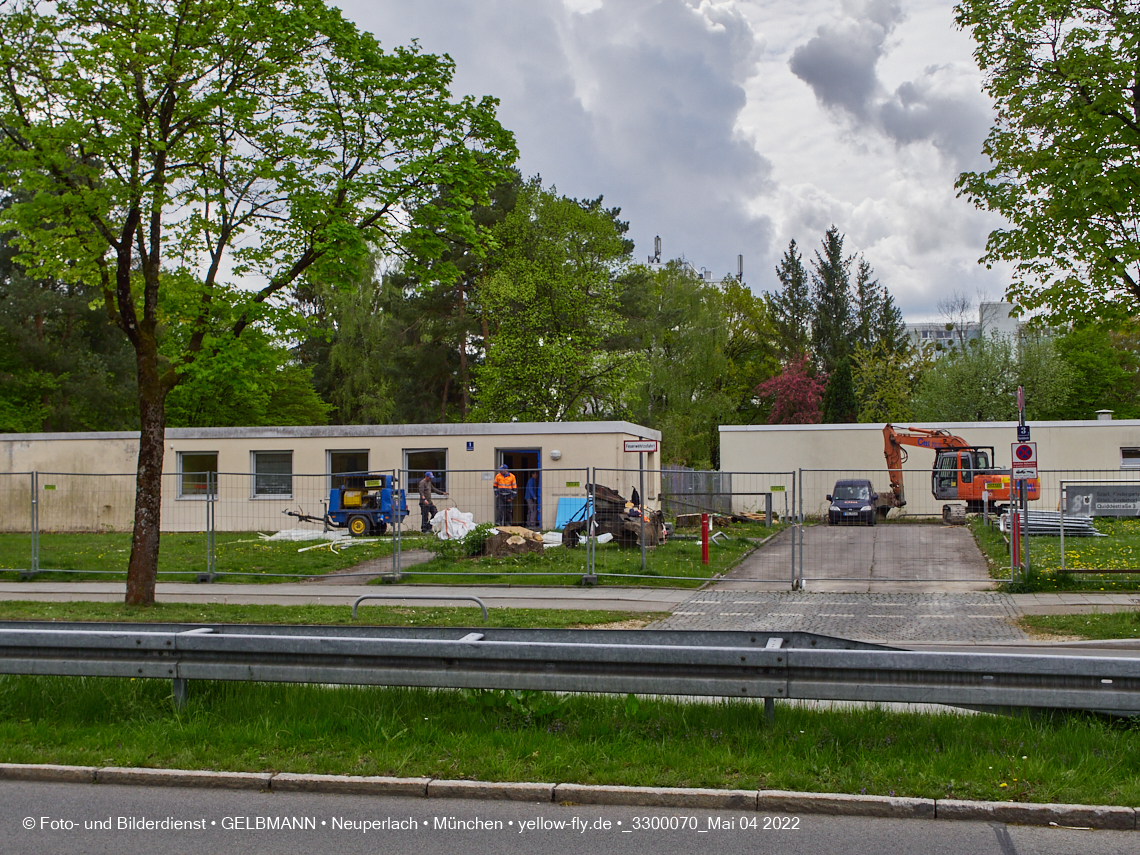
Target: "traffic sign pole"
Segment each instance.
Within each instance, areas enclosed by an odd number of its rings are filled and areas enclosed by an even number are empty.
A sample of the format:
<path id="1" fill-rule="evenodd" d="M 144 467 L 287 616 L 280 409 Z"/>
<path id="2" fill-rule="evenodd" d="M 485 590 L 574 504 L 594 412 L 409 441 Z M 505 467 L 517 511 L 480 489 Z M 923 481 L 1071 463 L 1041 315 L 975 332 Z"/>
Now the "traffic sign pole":
<path id="1" fill-rule="evenodd" d="M 1019 538 L 1019 557 L 1024 563 L 1024 569 L 1028 572 L 1028 558 L 1027 551 L 1021 548 L 1020 536 L 1022 536 L 1021 530 L 1024 529 L 1026 540 L 1024 546 L 1028 547 L 1028 520 L 1027 487 L 1026 479 L 1018 481 L 1020 502 Z M 1025 428 L 1025 396 L 1024 387 L 1019 384 L 1017 392 L 1018 418 L 1018 431 L 1019 441 Z M 1032 461 L 1035 469 L 1036 465 L 1036 444 L 1026 442 L 1020 447 L 1032 446 Z M 1026 525 L 1020 525 L 1022 519 Z"/>

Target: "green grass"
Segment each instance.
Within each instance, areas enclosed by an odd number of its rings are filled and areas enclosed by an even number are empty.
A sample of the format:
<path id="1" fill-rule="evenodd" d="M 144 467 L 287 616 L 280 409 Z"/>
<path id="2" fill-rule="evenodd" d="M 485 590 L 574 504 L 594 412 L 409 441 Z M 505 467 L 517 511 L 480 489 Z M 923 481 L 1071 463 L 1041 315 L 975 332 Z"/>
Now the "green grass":
<path id="1" fill-rule="evenodd" d="M 755 545 L 744 537 L 738 537 L 721 544 L 710 544 L 710 564 L 702 565 L 700 542 L 674 539 L 647 551 L 645 576 L 652 578 L 632 578 L 642 575 L 640 549 L 623 548 L 614 543 L 599 545 L 596 552 L 595 571 L 599 574 L 620 574 L 616 577 L 599 577 L 599 584 L 680 587 L 696 587 L 717 573 L 724 573 L 736 565 Z M 407 568 L 407 580 L 411 582 L 549 585 L 573 584 L 587 572 L 587 552 L 584 544 L 572 549 L 560 547 L 522 556 L 458 558 L 438 556 L 426 563 Z M 406 539 L 403 548 L 413 548 L 414 539 Z M 556 576 L 526 575 L 529 573 L 560 574 Z"/>
<path id="2" fill-rule="evenodd" d="M 667 617 L 666 612 L 635 612 L 596 610 L 520 609 L 490 608 L 486 625 L 478 608 L 409 607 L 361 604 L 357 622 L 351 621 L 351 606 L 297 605 L 157 603 L 146 607 L 128 606 L 120 602 L 60 602 L 0 601 L 0 620 L 21 621 L 85 621 L 185 623 L 238 623 L 312 625 L 466 626 L 533 628 L 583 627 L 627 621 L 650 621 Z"/>
<path id="3" fill-rule="evenodd" d="M 1007 588 L 1016 592 L 1083 591 L 1140 591 L 1140 520 L 1118 520 L 1099 517 L 1095 522 L 1096 528 L 1109 536 L 1102 538 L 1065 538 L 1066 573 L 1060 573 L 1060 537 L 1034 536 L 1027 539 L 1031 571 L 1028 579 L 1021 579 Z M 995 523 L 987 527 L 979 516 L 970 520 L 969 525 L 982 552 L 987 558 L 993 578 L 1007 578 L 1009 574 L 1009 547 Z M 1136 573 L 1097 573 L 1098 568 L 1134 568 Z"/>
<path id="4" fill-rule="evenodd" d="M 319 541 L 297 542 L 264 542 L 254 532 L 217 532 L 216 537 L 217 571 L 222 572 L 246 573 L 255 575 L 222 577 L 226 582 L 287 581 L 267 574 L 321 575 L 354 566 L 365 560 L 392 556 L 391 538 L 351 547 L 335 555 L 326 547 L 299 553 L 297 549 L 316 545 Z M 42 573 L 37 580 L 111 580 L 125 577 L 131 544 L 131 533 L 42 533 L 40 537 L 40 564 L 42 568 L 75 571 L 71 573 Z M 159 579 L 166 581 L 195 581 L 196 574 L 207 572 L 205 533 L 167 533 L 160 536 Z M 30 557 L 30 534 L 0 534 L 0 568 L 28 569 Z M 15 572 L 0 572 L 0 579 L 11 581 L 18 578 Z M 89 571 L 113 571 L 113 575 Z"/>
<path id="5" fill-rule="evenodd" d="M 1020 617 L 1017 623 L 1031 633 L 1073 636 L 1081 638 L 1098 640 L 1140 638 L 1140 610 L 1107 613 L 1050 615 L 1033 615 Z"/>
<path id="6" fill-rule="evenodd" d="M 169 682 L 144 680 L 0 676 L 0 761 L 293 772 L 730 788 L 762 788 L 907 796 L 1130 805 L 1140 804 L 1140 728 L 1078 715 L 1039 720 L 981 715 L 899 713 L 872 708 L 818 711 L 778 704 L 774 727 L 765 723 L 762 704 L 751 702 L 694 703 L 606 696 L 558 696 L 358 687 L 191 682 L 187 707 L 174 710 Z"/>

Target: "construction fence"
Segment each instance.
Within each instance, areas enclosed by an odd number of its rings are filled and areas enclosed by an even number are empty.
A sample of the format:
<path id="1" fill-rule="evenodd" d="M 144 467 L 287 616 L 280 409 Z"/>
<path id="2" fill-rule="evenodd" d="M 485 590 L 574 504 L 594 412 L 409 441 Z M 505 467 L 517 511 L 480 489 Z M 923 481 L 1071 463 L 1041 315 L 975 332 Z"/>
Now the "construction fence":
<path id="1" fill-rule="evenodd" d="M 964 525 L 948 525 L 943 518 L 944 501 L 933 497 L 940 473 L 918 469 L 901 471 L 906 506 L 888 514 L 862 511 L 891 490 L 887 469 L 730 472 L 624 468 L 515 470 L 515 494 L 496 496 L 493 470 L 436 471 L 427 522 L 446 509 L 469 515 L 472 522 L 547 532 L 546 555 L 563 533 L 563 558 L 513 565 L 510 575 L 638 584 L 702 578 L 729 571 L 749 549 L 749 579 L 798 586 L 811 581 L 952 582 L 983 587 L 1028 572 L 1140 576 L 1140 475 L 1118 470 L 1041 470 L 1039 498 L 1030 504 L 1018 567 L 1013 567 L 1010 516 L 971 514 Z M 402 554 L 431 546 L 417 492 L 422 470 L 390 470 L 379 473 L 191 473 L 162 475 L 162 530 L 186 563 L 159 571 L 168 574 L 193 572 L 205 580 L 252 574 L 218 559 L 218 542 L 249 543 L 285 531 L 322 534 L 330 529 L 331 494 L 350 477 L 382 479 L 404 495 L 388 527 L 367 533 L 380 544 L 369 555 L 385 558 L 369 570 L 429 583 L 436 576 L 470 575 L 472 581 L 504 574 L 469 564 L 436 571 L 434 562 L 404 564 Z M 27 576 L 49 571 L 114 576 L 126 573 L 134 515 L 135 474 L 0 473 L 0 568 Z M 834 511 L 839 482 L 866 482 L 869 504 Z M 258 575 L 305 578 L 311 575 L 302 561 L 289 568 L 256 567 Z M 702 536 L 701 515 L 709 516 L 708 546 Z"/>

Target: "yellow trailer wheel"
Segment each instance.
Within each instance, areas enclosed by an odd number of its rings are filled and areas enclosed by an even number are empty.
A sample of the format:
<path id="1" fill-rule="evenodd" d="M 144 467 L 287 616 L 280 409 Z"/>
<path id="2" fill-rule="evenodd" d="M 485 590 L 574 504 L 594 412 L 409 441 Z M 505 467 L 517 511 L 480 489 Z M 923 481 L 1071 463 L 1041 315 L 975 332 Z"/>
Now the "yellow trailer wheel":
<path id="1" fill-rule="evenodd" d="M 351 535 L 359 537 L 367 534 L 370 526 L 367 517 L 359 515 L 353 515 L 348 522 L 348 528 Z"/>

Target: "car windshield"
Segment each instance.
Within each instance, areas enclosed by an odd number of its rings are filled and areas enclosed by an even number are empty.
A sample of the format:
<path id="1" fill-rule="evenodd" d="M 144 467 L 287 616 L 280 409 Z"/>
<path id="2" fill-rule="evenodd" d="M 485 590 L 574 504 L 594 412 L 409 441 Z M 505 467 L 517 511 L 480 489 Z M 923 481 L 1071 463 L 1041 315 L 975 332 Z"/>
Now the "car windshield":
<path id="1" fill-rule="evenodd" d="M 870 488 L 866 485 L 837 485 L 835 489 L 834 499 L 838 501 L 845 500 L 870 500 Z"/>

